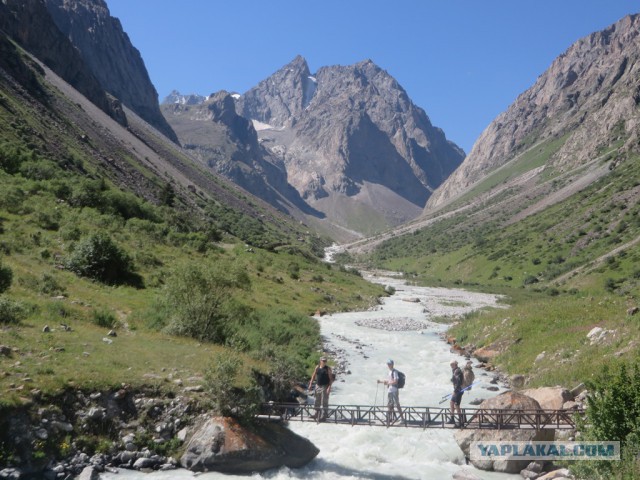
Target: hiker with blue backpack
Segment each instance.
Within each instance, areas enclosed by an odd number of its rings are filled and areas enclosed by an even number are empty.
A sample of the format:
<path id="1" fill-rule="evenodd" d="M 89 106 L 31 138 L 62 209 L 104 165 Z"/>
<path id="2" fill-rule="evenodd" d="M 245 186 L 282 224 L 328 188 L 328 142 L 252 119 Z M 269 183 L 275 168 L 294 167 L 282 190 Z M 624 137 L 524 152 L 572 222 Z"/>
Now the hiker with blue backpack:
<path id="1" fill-rule="evenodd" d="M 388 359 L 387 364 L 389 370 L 388 379 L 384 380 L 378 380 L 377 383 L 382 383 L 388 387 L 387 391 L 388 403 L 387 423 L 391 423 L 394 419 L 393 411 L 395 406 L 397 407 L 398 417 L 402 421 L 404 420 L 399 400 L 399 388 L 404 387 L 404 375 L 394 368 L 394 360 Z"/>

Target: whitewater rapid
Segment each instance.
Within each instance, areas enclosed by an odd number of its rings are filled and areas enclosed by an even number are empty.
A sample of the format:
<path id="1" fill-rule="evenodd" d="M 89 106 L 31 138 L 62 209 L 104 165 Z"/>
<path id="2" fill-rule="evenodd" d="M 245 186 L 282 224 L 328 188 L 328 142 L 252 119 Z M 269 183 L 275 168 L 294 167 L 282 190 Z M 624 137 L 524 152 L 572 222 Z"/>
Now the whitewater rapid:
<path id="1" fill-rule="evenodd" d="M 382 386 L 375 381 L 387 377 L 386 361 L 393 358 L 396 368 L 407 374 L 406 386 L 399 395 L 402 406 L 437 406 L 442 397 L 451 391 L 449 362 L 453 359 L 463 360 L 449 351 L 449 346 L 440 338 L 447 326 L 429 321 L 434 316 L 462 314 L 482 307 L 498 307 L 498 298 L 493 295 L 457 290 L 430 288 L 405 285 L 402 280 L 387 273 L 365 274 L 368 280 L 395 288 L 396 294 L 383 299 L 380 306 L 369 311 L 334 314 L 317 317 L 327 350 L 338 353 L 340 363 L 344 361 L 346 372 L 338 374 L 331 396 L 330 404 L 353 405 L 382 405 L 386 396 Z M 354 426 L 290 422 L 290 429 L 314 443 L 321 451 L 310 464 L 300 469 L 284 468 L 250 476 L 251 479 L 303 479 L 322 480 L 345 479 L 386 480 L 397 479 L 422 479 L 447 480 L 460 470 L 467 470 L 484 480 L 520 479 L 520 476 L 481 471 L 465 465 L 464 456 L 455 441 L 451 430 Z M 182 469 L 164 472 L 143 473 L 121 469 L 118 474 L 104 473 L 99 477 L 103 480 L 180 480 L 192 478 L 194 473 Z M 500 392 L 488 390 L 492 377 L 482 370 L 475 369 L 479 383 L 463 396 L 462 406 L 470 406 L 470 400 L 488 398 Z M 248 477 L 211 473 L 197 475 L 201 480 L 216 480 Z M 384 324 L 410 326 L 413 330 L 389 330 L 374 328 Z"/>

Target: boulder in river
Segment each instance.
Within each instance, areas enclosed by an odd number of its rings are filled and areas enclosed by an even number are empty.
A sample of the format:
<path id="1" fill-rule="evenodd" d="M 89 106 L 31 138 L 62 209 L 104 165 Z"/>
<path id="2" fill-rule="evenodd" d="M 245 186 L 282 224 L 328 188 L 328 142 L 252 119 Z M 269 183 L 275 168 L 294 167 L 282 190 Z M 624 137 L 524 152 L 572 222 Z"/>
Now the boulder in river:
<path id="1" fill-rule="evenodd" d="M 292 432 L 281 424 L 270 422 L 259 423 L 250 427 L 243 426 L 233 419 L 226 417 L 208 417 L 201 420 L 195 427 L 181 460 L 181 466 L 195 472 L 213 471 L 231 474 L 249 474 L 283 466 L 294 468 L 302 467 L 318 455 L 319 449 L 308 440 Z"/>
<path id="2" fill-rule="evenodd" d="M 553 429 L 536 430 L 532 429 L 492 430 L 487 429 L 467 430 L 462 429 L 455 432 L 454 437 L 466 458 L 469 458 L 474 467 L 482 470 L 509 473 L 519 473 L 529 465 L 530 460 L 479 460 L 470 458 L 470 447 L 473 442 L 489 443 L 494 442 L 520 442 L 543 441 L 553 441 L 555 433 Z M 486 409 L 521 410 L 537 410 L 541 407 L 536 400 L 520 393 L 508 391 L 486 400 L 478 407 Z"/>

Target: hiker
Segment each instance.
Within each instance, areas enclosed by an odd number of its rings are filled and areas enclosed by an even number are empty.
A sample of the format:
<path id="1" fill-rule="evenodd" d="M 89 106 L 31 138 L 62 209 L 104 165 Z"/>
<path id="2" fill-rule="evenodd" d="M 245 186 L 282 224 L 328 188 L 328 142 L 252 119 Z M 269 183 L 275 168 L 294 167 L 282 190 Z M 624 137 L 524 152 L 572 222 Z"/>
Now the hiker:
<path id="1" fill-rule="evenodd" d="M 311 392 L 313 380 L 316 379 L 316 388 L 314 393 L 315 397 L 315 407 L 316 413 L 311 417 L 319 421 L 326 421 L 329 399 L 334 376 L 331 368 L 327 364 L 327 358 L 323 356 L 320 359 L 319 365 L 315 369 L 309 383 L 308 390 Z"/>
<path id="2" fill-rule="evenodd" d="M 395 370 L 393 360 L 389 359 L 387 365 L 389 370 L 388 379 L 384 380 L 378 380 L 377 383 L 382 383 L 388 386 L 388 405 L 387 422 L 391 423 L 393 419 L 393 412 L 394 404 L 397 408 L 400 420 L 403 420 L 402 412 L 399 400 L 399 390 L 397 386 L 398 385 L 399 375 L 397 370 Z"/>
<path id="3" fill-rule="evenodd" d="M 463 393 L 462 388 L 463 381 L 464 379 L 462 370 L 460 369 L 456 360 L 453 360 L 450 364 L 452 371 L 452 376 L 451 380 L 453 385 L 453 391 L 450 402 L 450 418 L 447 423 L 453 424 L 457 427 L 463 428 L 463 419 L 460 404 Z M 454 411 L 457 411 L 459 418 L 459 423 L 455 425 L 455 418 Z"/>

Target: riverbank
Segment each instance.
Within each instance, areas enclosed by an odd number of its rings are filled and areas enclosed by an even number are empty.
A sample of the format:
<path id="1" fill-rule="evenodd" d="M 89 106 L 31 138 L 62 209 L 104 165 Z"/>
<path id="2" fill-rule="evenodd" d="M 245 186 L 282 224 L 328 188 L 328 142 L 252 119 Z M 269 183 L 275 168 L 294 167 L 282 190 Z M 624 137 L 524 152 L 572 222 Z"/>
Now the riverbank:
<path id="1" fill-rule="evenodd" d="M 387 376 L 386 360 L 393 357 L 398 368 L 407 374 L 407 385 L 401 394 L 403 406 L 435 405 L 450 389 L 450 360 L 454 357 L 440 337 L 448 326 L 430 322 L 428 312 L 457 312 L 497 303 L 496 297 L 448 290 L 408 286 L 398 277 L 383 277 L 377 272 L 370 280 L 395 288 L 395 295 L 381 299 L 380 306 L 361 312 L 349 312 L 317 317 L 325 343 L 336 362 L 342 364 L 330 403 L 345 405 L 375 405 L 384 402 L 384 393 L 376 381 Z M 124 395 L 125 392 L 92 393 L 78 399 L 69 398 L 64 403 L 89 423 L 100 426 L 106 416 L 123 411 L 127 414 L 116 422 L 118 428 L 127 426 L 116 435 L 119 440 L 111 445 L 86 445 L 77 441 L 84 427 L 80 424 L 71 424 L 71 431 L 59 437 L 58 448 L 77 449 L 78 453 L 64 461 L 50 464 L 48 468 L 59 478 L 78 473 L 82 466 L 95 465 L 103 480 L 127 478 L 131 480 L 188 479 L 194 474 L 179 467 L 177 460 L 162 455 L 162 449 L 180 445 L 185 439 L 186 427 L 196 415 L 207 412 L 203 402 L 189 402 L 182 398 L 166 399 L 153 397 L 151 392 L 140 397 Z M 321 450 L 319 456 L 305 467 L 293 470 L 285 468 L 252 476 L 257 479 L 290 479 L 307 478 L 316 480 L 353 479 L 396 479 L 399 468 L 406 479 L 422 479 L 427 471 L 431 478 L 449 478 L 464 465 L 464 457 L 449 432 L 439 431 L 408 432 L 398 428 L 391 437 L 385 428 L 359 427 L 355 428 L 324 424 L 307 423 L 290 426 L 291 430 L 308 439 Z M 59 407 L 52 407 L 49 413 L 29 426 L 32 438 L 42 428 L 69 429 L 71 415 Z M 464 402 L 493 397 L 491 379 L 479 372 L 480 384 Z M 482 479 L 503 479 L 511 477 L 487 472 L 475 472 Z M 228 479 L 227 474 L 205 473 L 203 479 Z M 116 469 L 115 457 L 132 470 Z M 461 306 L 460 294 L 469 299 Z M 105 453 L 93 454 L 98 446 Z M 64 446 L 66 435 L 72 442 Z M 131 404 L 135 409 L 122 408 Z"/>

